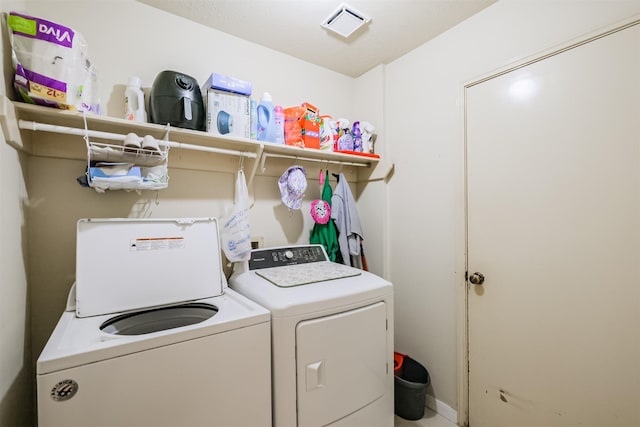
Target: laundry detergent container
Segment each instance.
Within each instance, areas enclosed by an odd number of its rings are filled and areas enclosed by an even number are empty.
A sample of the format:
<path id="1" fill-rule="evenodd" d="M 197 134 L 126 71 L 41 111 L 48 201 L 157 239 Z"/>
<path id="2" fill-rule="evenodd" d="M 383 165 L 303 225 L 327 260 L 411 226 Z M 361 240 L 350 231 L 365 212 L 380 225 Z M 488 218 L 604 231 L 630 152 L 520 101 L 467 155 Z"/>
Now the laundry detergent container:
<path id="1" fill-rule="evenodd" d="M 399 353 L 394 353 L 394 384 L 395 400 L 394 402 L 395 414 L 407 420 L 417 420 L 423 418 L 425 409 L 426 390 L 430 383 L 430 376 L 426 368 L 418 362 L 410 357 Z"/>
<path id="2" fill-rule="evenodd" d="M 149 122 L 163 125 L 169 125 L 182 128 L 204 131 L 206 114 L 201 91 L 195 78 L 178 72 L 166 70 L 159 73 L 154 80 L 149 97 Z"/>

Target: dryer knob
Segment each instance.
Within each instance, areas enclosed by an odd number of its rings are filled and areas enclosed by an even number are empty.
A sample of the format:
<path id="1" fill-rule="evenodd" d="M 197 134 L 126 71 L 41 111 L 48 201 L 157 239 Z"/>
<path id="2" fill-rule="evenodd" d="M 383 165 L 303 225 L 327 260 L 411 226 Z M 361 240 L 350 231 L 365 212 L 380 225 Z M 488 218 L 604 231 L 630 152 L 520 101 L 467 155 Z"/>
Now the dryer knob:
<path id="1" fill-rule="evenodd" d="M 287 250 L 285 253 L 285 257 L 288 259 L 292 259 L 294 255 L 292 251 L 291 250 Z"/>

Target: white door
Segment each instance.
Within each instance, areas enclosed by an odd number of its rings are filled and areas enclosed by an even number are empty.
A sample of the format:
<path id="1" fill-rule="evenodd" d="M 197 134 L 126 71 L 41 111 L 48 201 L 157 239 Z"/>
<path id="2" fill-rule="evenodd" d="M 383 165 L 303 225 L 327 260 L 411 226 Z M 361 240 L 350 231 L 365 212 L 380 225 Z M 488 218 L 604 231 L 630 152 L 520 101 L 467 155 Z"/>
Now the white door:
<path id="1" fill-rule="evenodd" d="M 469 418 L 471 427 L 640 426 L 640 25 L 633 25 L 467 88 L 467 131 L 468 269 L 470 280 L 479 281 L 474 271 L 484 275 L 483 285 L 468 284 Z"/>

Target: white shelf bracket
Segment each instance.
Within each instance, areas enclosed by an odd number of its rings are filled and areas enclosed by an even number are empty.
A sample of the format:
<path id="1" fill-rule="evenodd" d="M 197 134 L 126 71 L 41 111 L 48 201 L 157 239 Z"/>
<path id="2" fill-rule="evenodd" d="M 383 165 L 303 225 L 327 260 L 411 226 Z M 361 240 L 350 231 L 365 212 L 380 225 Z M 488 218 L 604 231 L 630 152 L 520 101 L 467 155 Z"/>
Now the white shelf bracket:
<path id="1" fill-rule="evenodd" d="M 250 190 L 258 168 L 258 166 L 264 167 L 264 157 L 263 153 L 264 149 L 264 145 L 260 144 L 256 153 L 255 154 L 257 159 L 260 159 L 260 163 L 256 160 L 253 165 L 249 174 L 247 184 Z"/>
<path id="2" fill-rule="evenodd" d="M 8 98 L 3 96 L 0 102 L 0 124 L 2 128 L 3 135 L 7 144 L 18 150 L 26 150 L 25 144 L 21 137 L 17 123 L 15 108 L 12 103 Z"/>

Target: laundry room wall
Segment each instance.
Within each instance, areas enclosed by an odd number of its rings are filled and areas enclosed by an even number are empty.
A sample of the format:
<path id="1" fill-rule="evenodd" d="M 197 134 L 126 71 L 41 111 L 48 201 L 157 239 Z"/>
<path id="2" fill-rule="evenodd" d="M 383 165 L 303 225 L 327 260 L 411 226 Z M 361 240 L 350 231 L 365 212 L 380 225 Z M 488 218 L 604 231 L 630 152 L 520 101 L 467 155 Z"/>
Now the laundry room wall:
<path id="1" fill-rule="evenodd" d="M 387 269 L 385 252 L 387 237 L 387 205 L 386 184 L 392 172 L 392 167 L 387 158 L 385 142 L 384 89 L 385 65 L 379 65 L 361 76 L 353 80 L 354 96 L 354 109 L 360 117 L 366 117 L 369 122 L 375 125 L 375 132 L 378 136 L 380 143 L 376 142 L 376 153 L 382 157 L 374 180 L 363 182 L 357 185 L 358 208 L 364 234 L 363 252 L 369 271 L 384 277 Z"/>
<path id="2" fill-rule="evenodd" d="M 4 134 L 0 133 L 0 426 L 31 425 L 33 411 L 31 394 L 33 377 L 31 361 L 30 320 L 28 277 L 29 262 L 28 257 L 28 222 L 27 213 L 28 197 L 26 181 L 27 167 L 26 157 L 5 142 Z M 8 46 L 4 22 L 0 26 L 0 41 L 3 53 Z M 4 74 L 0 75 L 0 95 L 5 95 L 9 90 L 11 82 L 5 81 Z M 4 64 L 3 71 L 7 70 L 9 64 Z"/>
<path id="3" fill-rule="evenodd" d="M 28 196 L 26 189 L 26 157 L 5 143 L 4 135 L 0 134 L 0 270 L 1 274 L 0 289 L 0 425 L 12 425 L 9 421 L 19 421 L 17 425 L 28 425 L 31 418 L 31 379 L 32 381 L 30 342 L 29 295 L 27 281 L 29 264 L 28 255 L 28 227 L 26 211 Z"/>
<path id="4" fill-rule="evenodd" d="M 465 306 L 459 305 L 460 295 L 464 295 L 465 251 L 464 207 L 464 84 L 493 71 L 640 12 L 640 1 L 567 1 L 501 0 L 386 67 L 385 100 L 386 145 L 388 156 L 395 164 L 395 172 L 388 186 L 389 220 L 389 240 L 386 254 L 389 260 L 389 277 L 394 284 L 396 301 L 395 344 L 397 350 L 409 354 L 427 367 L 432 379 L 428 402 L 446 416 L 455 420 L 459 397 L 465 390 L 458 389 L 463 371 L 457 365 L 461 333 L 464 327 L 458 319 Z"/>
<path id="5" fill-rule="evenodd" d="M 116 191 L 100 194 L 77 184 L 76 178 L 83 174 L 87 161 L 47 157 L 25 156 L 3 142 L 0 153 L 2 165 L 2 203 L 3 256 L 2 266 L 11 266 L 2 270 L 2 324 L 13 326 L 0 329 L 2 387 L 15 383 L 9 391 L 2 388 L 0 414 L 11 421 L 0 425 L 29 425 L 16 415 L 31 400 L 30 389 L 34 371 L 27 363 L 36 360 L 65 306 L 67 294 L 75 276 L 75 229 L 77 219 L 85 217 L 140 217 L 221 216 L 232 205 L 235 173 L 240 164 L 239 158 L 175 149 L 170 150 L 169 166 L 170 184 L 166 191 L 141 193 Z M 361 78 L 378 86 L 354 85 L 354 79 L 169 14 L 133 0 L 55 0 L 2 1 L 2 12 L 16 10 L 64 24 L 83 34 L 89 45 L 89 56 L 98 69 L 101 100 L 104 115 L 119 117 L 123 114 L 124 90 L 129 75 L 140 76 L 147 94 L 156 74 L 165 69 L 179 71 L 194 77 L 202 84 L 213 71 L 252 81 L 254 99 L 268 90 L 276 103 L 288 106 L 308 101 L 320 107 L 322 113 L 353 120 L 382 121 L 381 70 L 374 70 Z M 265 246 L 306 243 L 313 223 L 308 211 L 310 201 L 320 196 L 317 179 L 319 168 L 328 168 L 325 164 L 301 163 L 307 168 L 309 185 L 301 211 L 289 211 L 281 202 L 276 179 L 296 160 L 269 159 L 249 190 L 254 204 L 250 213 L 252 235 L 262 238 Z M 81 139 L 55 134 L 37 134 L 36 144 L 83 144 Z M 354 168 L 330 165 L 331 172 L 344 172 L 352 184 L 354 195 L 369 189 L 368 185 L 356 185 Z M 371 230 L 371 241 L 384 227 L 380 214 L 362 219 Z M 374 271 L 382 273 L 382 245 L 375 243 L 368 252 L 378 267 Z M 11 70 L 7 66 L 9 44 L 3 44 L 4 74 L 10 86 Z M 5 315 L 24 320 L 5 322 Z M 117 268 L 106 261 L 105 268 Z M 357 95 L 360 90 L 366 93 L 364 98 Z M 245 160 L 245 170 L 253 164 Z M 371 106 L 370 102 L 379 102 L 379 107 Z M 10 286 L 5 285 L 9 279 L 14 279 Z"/>

